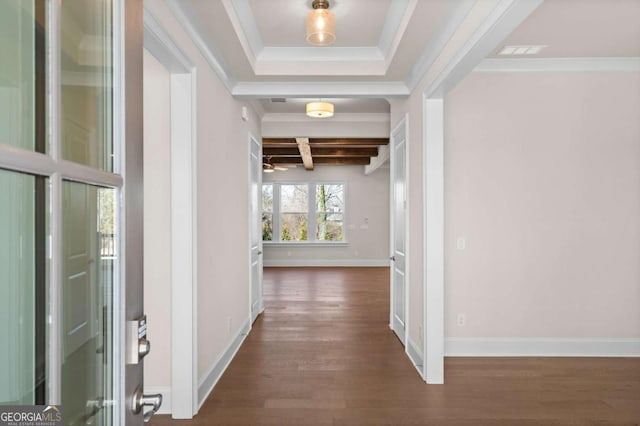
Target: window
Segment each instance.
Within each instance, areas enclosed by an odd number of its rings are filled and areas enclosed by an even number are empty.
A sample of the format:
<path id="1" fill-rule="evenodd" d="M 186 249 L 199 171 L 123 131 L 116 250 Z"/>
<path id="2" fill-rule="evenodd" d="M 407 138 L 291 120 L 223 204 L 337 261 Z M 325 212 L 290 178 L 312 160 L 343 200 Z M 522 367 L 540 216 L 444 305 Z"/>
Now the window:
<path id="1" fill-rule="evenodd" d="M 262 188 L 262 241 L 273 241 L 273 185 L 264 184 Z"/>
<path id="2" fill-rule="evenodd" d="M 340 183 L 270 183 L 263 185 L 262 191 L 263 199 L 262 219 L 263 241 L 267 242 L 298 243 L 340 243 L 346 241 L 344 229 L 345 203 L 345 185 Z"/>
<path id="3" fill-rule="evenodd" d="M 305 184 L 299 184 L 295 185 L 280 185 L 280 241 L 307 241 L 308 237 L 309 211 L 308 207 L 309 201 L 309 187 Z"/>
<path id="4" fill-rule="evenodd" d="M 344 237 L 343 232 L 344 198 L 344 189 L 343 185 L 329 184 L 317 184 L 316 189 L 316 240 L 323 241 L 343 241 Z"/>

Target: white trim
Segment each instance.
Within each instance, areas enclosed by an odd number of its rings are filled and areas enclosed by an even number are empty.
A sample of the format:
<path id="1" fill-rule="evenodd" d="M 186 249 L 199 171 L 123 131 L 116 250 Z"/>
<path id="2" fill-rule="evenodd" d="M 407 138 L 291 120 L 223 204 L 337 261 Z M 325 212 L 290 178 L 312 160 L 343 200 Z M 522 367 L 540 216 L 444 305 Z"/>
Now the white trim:
<path id="1" fill-rule="evenodd" d="M 171 380 L 172 392 L 175 397 L 172 406 L 172 418 L 185 419 L 192 419 L 194 403 L 193 384 L 195 380 L 193 373 L 194 355 L 197 336 L 194 331 L 194 312 L 197 308 L 196 298 L 197 286 L 193 276 L 194 243 L 195 224 L 193 220 L 193 200 L 195 196 L 193 190 L 192 161 L 193 137 L 191 133 L 193 120 L 192 101 L 192 76 L 188 74 L 171 74 L 171 186 L 170 190 L 171 202 L 171 313 Z"/>
<path id="2" fill-rule="evenodd" d="M 198 102 L 197 69 L 193 68 L 191 74 L 191 98 L 191 111 L 192 115 L 191 120 L 191 184 L 192 234 L 191 238 L 192 248 L 192 257 L 191 261 L 192 269 L 192 284 L 194 287 L 192 293 L 192 334 L 193 338 L 192 355 L 192 396 L 192 413 L 197 414 L 199 406 L 196 396 L 198 392 L 198 327 L 198 228 L 198 135 L 197 131 L 198 125 L 197 120 Z"/>
<path id="3" fill-rule="evenodd" d="M 301 247 L 348 247 L 349 244 L 348 241 L 336 242 L 328 241 L 324 242 L 320 241 L 310 241 L 306 242 L 302 241 L 289 242 L 277 241 L 263 241 L 263 246 L 271 248 Z M 314 229 L 310 225 L 308 229 Z"/>
<path id="4" fill-rule="evenodd" d="M 143 11 L 144 33 L 144 47 L 161 63 L 172 73 L 188 73 L 193 66 L 183 51 L 176 44 L 171 37 L 154 16 L 152 12 L 145 6 Z"/>
<path id="5" fill-rule="evenodd" d="M 424 363 L 422 353 L 418 348 L 418 344 L 417 346 L 410 337 L 406 346 L 406 352 L 412 363 L 423 380 L 425 379 L 424 372 Z"/>
<path id="6" fill-rule="evenodd" d="M 370 175 L 385 164 L 389 165 L 390 157 L 390 150 L 389 145 L 383 145 L 378 147 L 378 155 L 371 158 L 371 164 L 364 166 L 364 175 Z"/>
<path id="7" fill-rule="evenodd" d="M 444 383 L 444 276 L 444 250 L 443 246 L 444 224 L 444 209 L 443 190 L 444 184 L 443 159 L 444 131 L 443 127 L 444 113 L 443 96 L 472 71 L 484 57 L 496 48 L 498 44 L 541 4 L 543 0 L 501 0 L 436 76 L 423 93 L 423 178 L 423 192 L 422 196 L 423 208 L 423 292 L 424 352 L 425 356 L 424 373 L 427 383 Z M 462 23 L 465 5 L 455 17 Z"/>
<path id="8" fill-rule="evenodd" d="M 444 25 L 431 40 L 409 73 L 406 79 L 406 85 L 413 91 L 421 79 L 425 74 L 441 53 L 443 49 L 449 41 L 471 9 L 476 2 L 475 0 L 458 0 L 449 4 L 451 9 L 447 18 L 443 20 Z"/>
<path id="9" fill-rule="evenodd" d="M 160 408 L 155 414 L 162 415 L 167 415 L 172 413 L 172 398 L 171 387 L 167 386 L 145 386 L 144 390 L 145 394 L 162 394 L 162 404 Z"/>
<path id="10" fill-rule="evenodd" d="M 406 113 L 390 134 L 390 140 L 389 144 L 390 154 L 390 177 L 389 181 L 390 187 L 390 219 L 389 223 L 390 227 L 390 257 L 395 257 L 395 200 L 396 196 L 395 173 L 395 156 L 398 134 L 402 136 L 400 144 L 404 144 L 404 170 L 405 176 L 404 195 L 404 241 L 405 246 L 404 255 L 404 268 L 402 272 L 404 276 L 404 311 L 403 326 L 404 335 L 399 337 L 406 349 L 406 343 L 409 337 L 410 311 L 410 257 L 410 200 L 409 196 L 410 184 L 410 177 L 409 118 L 409 114 Z M 394 326 L 395 322 L 394 277 L 395 276 L 394 261 L 390 261 L 390 326 L 393 331 L 397 333 Z"/>
<path id="11" fill-rule="evenodd" d="M 165 0 L 165 2 L 171 10 L 176 18 L 210 66 L 218 76 L 230 93 L 235 84 L 235 80 L 228 70 L 225 64 L 219 59 L 220 55 L 213 49 L 213 43 L 209 42 L 206 30 L 203 26 L 190 3 L 180 0 Z"/>
<path id="12" fill-rule="evenodd" d="M 190 419 L 197 411 L 197 254 L 197 188 L 197 147 L 196 122 L 197 98 L 196 70 L 187 57 L 149 11 L 144 9 L 144 47 L 170 71 L 171 109 L 171 281 L 171 327 L 172 331 L 171 350 L 171 392 L 175 397 L 170 410 L 175 418 Z"/>
<path id="13" fill-rule="evenodd" d="M 347 75 L 355 73 L 359 75 L 383 75 L 387 72 L 416 6 L 418 0 L 397 0 L 392 3 L 386 15 L 382 33 L 375 46 L 349 47 L 324 47 L 320 49 L 312 47 L 271 47 L 265 46 L 257 28 L 249 0 L 223 0 L 222 3 L 245 55 L 255 75 L 329 75 Z M 303 10 L 310 5 L 300 5 Z"/>
<path id="14" fill-rule="evenodd" d="M 339 122 L 366 123 L 389 123 L 390 121 L 389 113 L 341 113 L 329 118 L 322 119 L 322 123 Z M 304 113 L 265 113 L 262 118 L 262 122 L 277 123 L 305 122 L 310 123 L 318 123 L 318 118 L 311 118 Z"/>
<path id="15" fill-rule="evenodd" d="M 478 65 L 474 68 L 473 72 L 605 72 L 609 71 L 636 72 L 640 71 L 640 57 L 607 57 L 599 58 L 577 57 L 575 58 L 493 58 L 485 59 Z"/>
<path id="16" fill-rule="evenodd" d="M 249 201 L 248 222 L 249 236 L 248 240 L 249 262 L 248 267 L 250 272 L 249 289 L 249 321 L 251 325 L 264 310 L 262 281 L 263 261 L 264 258 L 262 236 L 261 231 L 256 237 L 258 248 L 257 259 L 258 269 L 257 276 L 253 275 L 252 261 L 253 263 L 252 242 L 254 229 L 261 229 L 262 222 L 261 218 L 262 206 L 262 147 L 260 142 L 250 131 L 248 134 L 249 157 L 248 178 L 249 185 L 248 192 Z M 259 200 L 256 201 L 253 196 L 251 187 L 253 184 L 252 178 L 253 166 L 252 162 L 253 150 L 254 144 L 258 149 L 257 162 L 255 171 L 257 176 L 256 189 Z M 257 305 L 254 316 L 253 302 L 254 296 L 253 292 L 254 284 L 254 280 L 258 281 L 259 294 L 257 298 Z M 254 227 L 258 224 L 258 228 Z"/>
<path id="17" fill-rule="evenodd" d="M 614 357 L 640 357 L 640 338 L 445 338 L 445 356 L 468 356 L 472 357 L 485 356 L 514 357 Z"/>
<path id="18" fill-rule="evenodd" d="M 454 55 L 431 83 L 425 93 L 429 97 L 447 92 L 463 79 L 514 30 L 541 4 L 544 0 L 502 0 L 498 4 L 463 45 Z"/>
<path id="19" fill-rule="evenodd" d="M 269 260 L 265 259 L 263 263 L 264 267 L 389 267 L 389 259 L 372 259 L 368 260 L 362 259 L 287 259 L 283 260 L 277 259 Z"/>
<path id="20" fill-rule="evenodd" d="M 199 380 L 198 393 L 198 407 L 201 407 L 231 362 L 244 341 L 250 330 L 251 326 L 249 320 L 247 321 L 221 355 L 208 370 L 206 374 Z"/>
<path id="21" fill-rule="evenodd" d="M 242 0 L 241 4 L 238 0 L 222 0 L 223 5 L 248 61 L 253 69 L 255 69 L 256 61 L 256 57 L 262 49 L 262 42 L 259 36 L 254 18 L 247 0 Z M 249 24 L 243 27 L 243 22 L 247 22 Z"/>
<path id="22" fill-rule="evenodd" d="M 242 99 L 258 97 L 262 98 L 283 97 L 287 98 L 298 97 L 359 97 L 363 98 L 398 97 L 405 97 L 410 95 L 410 91 L 404 82 L 399 81 L 391 82 L 301 82 L 297 81 L 281 82 L 253 82 L 241 81 L 234 86 L 231 92 L 234 97 Z"/>
<path id="23" fill-rule="evenodd" d="M 444 228 L 444 104 L 442 99 L 426 98 L 422 99 L 424 104 L 423 129 L 424 136 L 423 153 L 424 174 L 423 179 L 423 263 L 424 267 L 423 304 L 423 334 L 423 351 L 426 360 L 423 375 L 429 384 L 439 384 L 444 383 Z"/>
<path id="24" fill-rule="evenodd" d="M 387 17 L 383 27 L 381 35 L 379 39 L 378 47 L 385 59 L 385 74 L 391 64 L 399 46 L 404 36 L 409 23 L 413 15 L 415 8 L 418 4 L 418 0 L 404 0 L 404 2 L 398 1 L 392 2 L 387 13 Z"/>

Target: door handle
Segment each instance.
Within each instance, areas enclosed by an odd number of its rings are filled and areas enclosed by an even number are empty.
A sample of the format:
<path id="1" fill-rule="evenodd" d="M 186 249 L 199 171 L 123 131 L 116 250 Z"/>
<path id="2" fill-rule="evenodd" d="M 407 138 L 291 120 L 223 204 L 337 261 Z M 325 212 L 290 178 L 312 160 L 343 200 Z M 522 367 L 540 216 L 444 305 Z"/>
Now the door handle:
<path id="1" fill-rule="evenodd" d="M 158 411 L 161 406 L 163 399 L 162 394 L 143 394 L 142 388 L 138 387 L 135 392 L 133 396 L 132 406 L 132 410 L 134 414 L 138 414 L 143 410 L 144 406 L 151 407 L 151 409 L 143 413 L 143 418 L 144 422 L 148 422 L 154 414 Z"/>
<path id="2" fill-rule="evenodd" d="M 390 258 L 388 258 L 392 261 L 395 261 L 396 260 L 395 256 L 390 256 Z"/>
<path id="3" fill-rule="evenodd" d="M 257 253 L 257 255 L 262 255 L 263 253 L 260 249 Z"/>

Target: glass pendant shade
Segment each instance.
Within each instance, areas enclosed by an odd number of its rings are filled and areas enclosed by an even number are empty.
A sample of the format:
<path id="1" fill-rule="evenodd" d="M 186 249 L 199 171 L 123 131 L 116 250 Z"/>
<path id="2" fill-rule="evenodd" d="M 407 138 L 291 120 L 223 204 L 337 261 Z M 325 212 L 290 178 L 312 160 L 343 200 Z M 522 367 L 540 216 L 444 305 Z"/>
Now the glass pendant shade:
<path id="1" fill-rule="evenodd" d="M 317 118 L 326 118 L 334 116 L 334 105 L 328 102 L 311 102 L 306 104 L 306 112 L 307 116 Z"/>
<path id="2" fill-rule="evenodd" d="M 319 46 L 332 44 L 335 40 L 335 15 L 329 10 L 322 8 L 312 10 L 308 15 L 306 22 L 306 39 L 308 43 Z"/>

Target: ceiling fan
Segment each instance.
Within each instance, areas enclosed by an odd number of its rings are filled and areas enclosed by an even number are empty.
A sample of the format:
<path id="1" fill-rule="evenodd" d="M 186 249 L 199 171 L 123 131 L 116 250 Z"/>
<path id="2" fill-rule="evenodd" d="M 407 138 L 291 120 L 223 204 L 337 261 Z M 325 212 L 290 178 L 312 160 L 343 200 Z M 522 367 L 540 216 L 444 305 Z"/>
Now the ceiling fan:
<path id="1" fill-rule="evenodd" d="M 272 164 L 271 160 L 271 156 L 267 156 L 266 158 L 266 162 L 263 162 L 263 172 L 268 173 L 270 173 L 276 171 L 286 171 L 289 169 L 288 168 L 277 165 Z"/>

